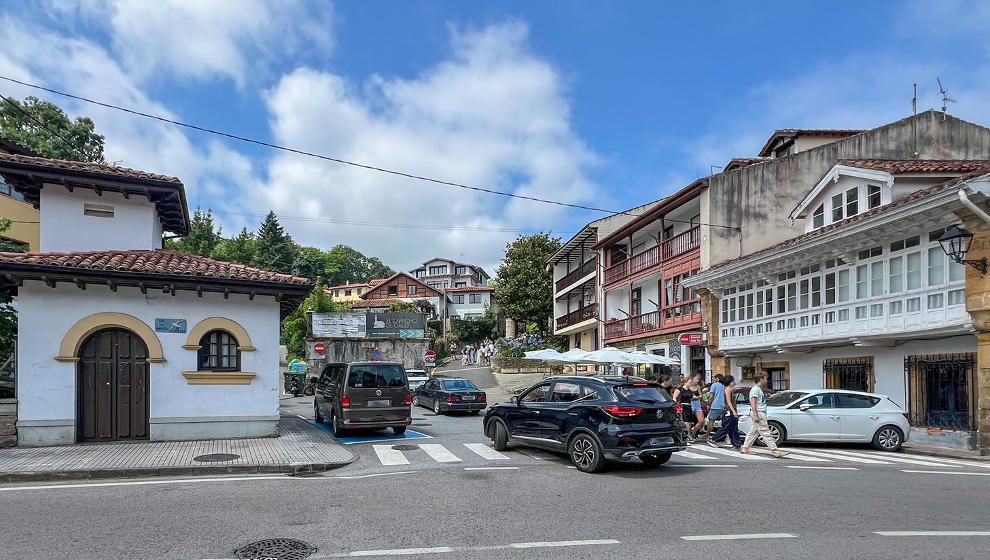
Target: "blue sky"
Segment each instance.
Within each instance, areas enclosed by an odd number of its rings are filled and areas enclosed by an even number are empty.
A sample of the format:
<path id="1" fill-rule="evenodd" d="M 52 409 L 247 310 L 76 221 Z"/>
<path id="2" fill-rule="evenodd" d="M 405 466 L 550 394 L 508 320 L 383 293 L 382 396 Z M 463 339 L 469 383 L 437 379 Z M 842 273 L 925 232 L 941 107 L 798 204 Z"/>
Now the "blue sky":
<path id="1" fill-rule="evenodd" d="M 959 101 L 949 112 L 977 122 L 990 123 L 987 4 L 957 2 L 832 2 L 826 11 L 796 3 L 536 2 L 326 2 L 246 0 L 210 3 L 105 1 L 0 3 L 0 73 L 189 122 L 338 157 L 444 179 L 592 206 L 621 209 L 659 198 L 737 156 L 753 156 L 774 128 L 863 128 L 909 115 L 912 82 L 918 82 L 921 109 L 938 105 L 936 74 Z M 550 229 L 565 237 L 599 214 L 516 201 L 362 171 L 207 136 L 52 97 L 71 113 L 91 115 L 107 138 L 107 157 L 122 165 L 179 176 L 186 183 L 191 205 L 214 208 L 226 231 L 257 226 L 258 216 L 274 208 L 297 241 L 325 248 L 344 242 L 402 269 L 440 253 L 494 267 L 515 230 Z M 324 219 L 451 226 L 463 229 L 438 231 L 326 223 Z M 0 94 L 24 97 L 30 90 L 0 82 Z"/>

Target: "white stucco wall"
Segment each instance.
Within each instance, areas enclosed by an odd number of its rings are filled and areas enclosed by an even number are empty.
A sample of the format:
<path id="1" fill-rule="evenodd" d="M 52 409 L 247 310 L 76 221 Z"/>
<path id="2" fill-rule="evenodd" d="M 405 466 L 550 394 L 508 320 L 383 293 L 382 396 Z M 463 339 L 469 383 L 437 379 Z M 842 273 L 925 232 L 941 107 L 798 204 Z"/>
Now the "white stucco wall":
<path id="1" fill-rule="evenodd" d="M 490 293 L 482 293 L 481 303 L 470 303 L 470 294 L 467 293 L 449 294 L 448 297 L 452 297 L 455 295 L 464 295 L 464 304 L 448 303 L 447 313 L 449 317 L 465 318 L 465 314 L 475 314 L 480 315 L 484 313 L 487 307 L 492 305 Z"/>
<path id="2" fill-rule="evenodd" d="M 51 289 L 41 282 L 26 282 L 19 291 L 18 400 L 18 430 L 23 444 L 73 443 L 75 437 L 76 393 L 76 364 L 56 361 L 61 341 L 68 330 L 81 319 L 98 312 L 117 312 L 134 316 L 154 330 L 155 318 L 186 319 L 190 330 L 202 320 L 211 317 L 224 317 L 239 323 L 248 333 L 257 350 L 242 352 L 242 371 L 257 373 L 249 385 L 189 385 L 180 372 L 197 370 L 197 351 L 183 349 L 188 334 L 156 333 L 162 345 L 165 363 L 150 363 L 150 403 L 151 439 L 193 439 L 219 437 L 270 435 L 276 430 L 278 416 L 279 306 L 272 297 L 257 296 L 253 302 L 245 295 L 232 294 L 225 301 L 222 294 L 204 293 L 202 299 L 191 292 L 177 292 L 175 296 L 152 289 L 145 296 L 136 288 L 120 288 L 114 294 L 105 286 L 90 285 L 84 290 L 62 283 Z"/>
<path id="3" fill-rule="evenodd" d="M 155 205 L 142 196 L 133 195 L 127 200 L 119 193 L 106 192 L 101 197 L 86 189 L 76 189 L 70 193 L 62 185 L 47 185 L 41 190 L 40 209 L 41 218 L 40 243 L 42 251 L 71 251 L 148 249 L 161 248 L 162 244 L 160 223 Z M 114 207 L 114 218 L 95 217 L 83 215 L 85 203 Z"/>

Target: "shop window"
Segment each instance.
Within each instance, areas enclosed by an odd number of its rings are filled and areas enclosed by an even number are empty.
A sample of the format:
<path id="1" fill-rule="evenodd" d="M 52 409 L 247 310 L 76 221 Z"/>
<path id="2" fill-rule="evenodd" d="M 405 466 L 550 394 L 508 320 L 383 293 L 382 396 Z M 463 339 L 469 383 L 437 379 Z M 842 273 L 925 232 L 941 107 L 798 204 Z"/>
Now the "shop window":
<path id="1" fill-rule="evenodd" d="M 763 363 L 759 364 L 759 369 L 767 375 L 767 388 L 774 391 L 789 390 L 789 362 L 775 362 L 773 363 Z"/>
<path id="2" fill-rule="evenodd" d="M 198 371 L 240 371 L 240 353 L 236 339 L 228 332 L 220 330 L 213 330 L 204 334 L 200 341 L 200 348 L 198 352 Z"/>

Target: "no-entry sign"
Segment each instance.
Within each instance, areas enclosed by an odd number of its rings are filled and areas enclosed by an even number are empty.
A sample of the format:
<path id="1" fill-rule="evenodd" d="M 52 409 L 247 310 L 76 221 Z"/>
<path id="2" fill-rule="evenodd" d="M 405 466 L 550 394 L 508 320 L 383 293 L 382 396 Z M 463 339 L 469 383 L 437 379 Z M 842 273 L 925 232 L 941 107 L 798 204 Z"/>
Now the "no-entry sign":
<path id="1" fill-rule="evenodd" d="M 434 367 L 436 360 L 436 354 L 433 350 L 428 350 L 424 355 L 424 359 L 426 367 Z"/>
<path id="2" fill-rule="evenodd" d="M 320 342 L 319 342 L 314 345 L 314 352 L 321 355 L 324 354 L 326 349 L 324 343 Z"/>
<path id="3" fill-rule="evenodd" d="M 704 344 L 705 340 L 704 333 L 685 333 L 680 335 L 679 339 L 680 345 L 697 345 Z"/>

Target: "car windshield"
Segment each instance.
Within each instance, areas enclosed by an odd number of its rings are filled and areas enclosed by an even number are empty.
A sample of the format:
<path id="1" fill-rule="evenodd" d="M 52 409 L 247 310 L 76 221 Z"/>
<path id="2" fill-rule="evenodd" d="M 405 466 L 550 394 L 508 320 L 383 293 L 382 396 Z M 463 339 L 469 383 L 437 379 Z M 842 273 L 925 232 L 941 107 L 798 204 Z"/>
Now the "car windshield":
<path id="1" fill-rule="evenodd" d="M 766 402 L 767 406 L 783 406 L 788 404 L 807 395 L 809 393 L 796 391 L 782 391 L 784 392 L 779 392 L 767 397 Z"/>
<path id="2" fill-rule="evenodd" d="M 477 390 L 474 384 L 467 380 L 445 380 L 443 383 L 443 389 L 450 391 L 464 391 Z"/>
<path id="3" fill-rule="evenodd" d="M 395 364 L 370 364 L 368 365 L 355 365 L 351 367 L 348 380 L 349 386 L 353 388 L 377 388 L 402 387 L 407 384 L 402 366 Z"/>
<path id="4" fill-rule="evenodd" d="M 660 391 L 658 387 L 645 384 L 641 386 L 639 385 L 619 386 L 614 389 L 617 395 L 622 399 L 650 404 L 665 402 L 669 401 L 665 391 Z"/>

